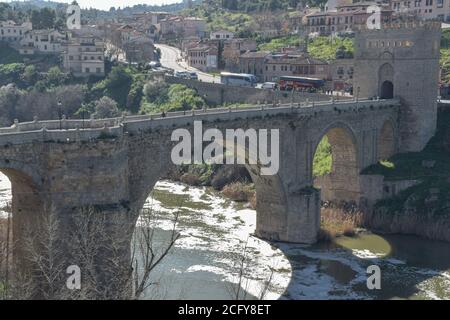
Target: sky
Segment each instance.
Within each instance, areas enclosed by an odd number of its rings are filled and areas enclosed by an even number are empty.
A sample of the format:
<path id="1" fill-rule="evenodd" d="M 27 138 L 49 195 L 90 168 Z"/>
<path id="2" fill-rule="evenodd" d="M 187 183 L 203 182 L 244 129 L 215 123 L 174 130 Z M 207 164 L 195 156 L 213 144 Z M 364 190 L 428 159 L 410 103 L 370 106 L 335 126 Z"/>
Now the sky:
<path id="1" fill-rule="evenodd" d="M 176 3 L 182 2 L 182 0 L 77 0 L 78 4 L 83 8 L 88 8 L 90 7 L 105 10 L 109 10 L 110 7 L 119 7 L 132 6 L 138 4 L 158 5 Z M 74 0 L 53 0 L 56 2 L 66 3 L 70 3 Z M 11 2 L 11 0 L 0 0 L 0 2 Z"/>

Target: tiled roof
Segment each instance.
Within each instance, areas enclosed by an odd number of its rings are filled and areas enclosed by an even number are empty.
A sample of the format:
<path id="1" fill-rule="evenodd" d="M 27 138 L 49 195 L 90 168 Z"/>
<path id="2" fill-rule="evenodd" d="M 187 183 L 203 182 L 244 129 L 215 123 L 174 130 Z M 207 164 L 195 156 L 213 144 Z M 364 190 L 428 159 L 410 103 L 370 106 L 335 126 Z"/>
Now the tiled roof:
<path id="1" fill-rule="evenodd" d="M 241 57 L 246 58 L 264 58 L 270 54 L 270 52 L 268 51 L 259 51 L 253 52 L 255 51 L 250 51 L 241 55 Z"/>

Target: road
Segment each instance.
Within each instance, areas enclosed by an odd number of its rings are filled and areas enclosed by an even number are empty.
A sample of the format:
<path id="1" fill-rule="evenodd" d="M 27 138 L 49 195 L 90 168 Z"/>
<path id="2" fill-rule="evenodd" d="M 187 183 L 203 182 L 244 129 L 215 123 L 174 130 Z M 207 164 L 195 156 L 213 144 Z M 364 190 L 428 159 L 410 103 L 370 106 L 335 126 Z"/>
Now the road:
<path id="1" fill-rule="evenodd" d="M 155 44 L 155 46 L 161 50 L 161 57 L 160 61 L 162 66 L 168 68 L 172 69 L 176 71 L 187 71 L 196 72 L 200 81 L 207 82 L 216 83 L 220 83 L 220 77 L 209 74 L 201 71 L 195 68 L 188 66 L 186 62 L 181 57 L 181 51 L 177 48 L 171 46 L 160 44 Z"/>

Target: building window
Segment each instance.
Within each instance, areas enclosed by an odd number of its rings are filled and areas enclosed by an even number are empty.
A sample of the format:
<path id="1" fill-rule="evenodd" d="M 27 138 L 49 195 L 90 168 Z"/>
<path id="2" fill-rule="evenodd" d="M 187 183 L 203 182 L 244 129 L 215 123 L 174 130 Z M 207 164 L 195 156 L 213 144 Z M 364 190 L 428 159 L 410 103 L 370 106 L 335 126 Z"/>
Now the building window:
<path id="1" fill-rule="evenodd" d="M 96 73 L 101 73 L 101 68 L 96 68 Z"/>

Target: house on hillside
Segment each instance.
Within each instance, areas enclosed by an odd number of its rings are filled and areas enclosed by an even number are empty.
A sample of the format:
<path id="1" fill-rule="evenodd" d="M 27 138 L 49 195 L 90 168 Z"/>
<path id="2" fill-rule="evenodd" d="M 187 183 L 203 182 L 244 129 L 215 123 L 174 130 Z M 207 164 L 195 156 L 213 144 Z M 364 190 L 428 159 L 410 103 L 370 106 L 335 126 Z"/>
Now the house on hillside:
<path id="1" fill-rule="evenodd" d="M 20 46 L 19 51 L 22 54 L 27 55 L 35 53 L 52 54 L 60 54 L 62 51 L 62 42 L 67 39 L 67 35 L 63 34 L 56 30 L 50 29 L 45 30 L 32 30 L 28 31 L 20 42 Z"/>
<path id="2" fill-rule="evenodd" d="M 104 46 L 103 42 L 92 37 L 78 37 L 76 38 L 72 38 L 63 44 L 63 51 L 62 55 L 63 59 L 63 67 L 66 72 L 69 72 L 78 77 L 101 76 L 105 76 Z"/>
<path id="3" fill-rule="evenodd" d="M 24 37 L 27 32 L 32 30 L 32 25 L 29 21 L 21 24 L 17 24 L 13 21 L 0 21 L 0 41 L 4 41 L 13 44 L 19 44 Z"/>

